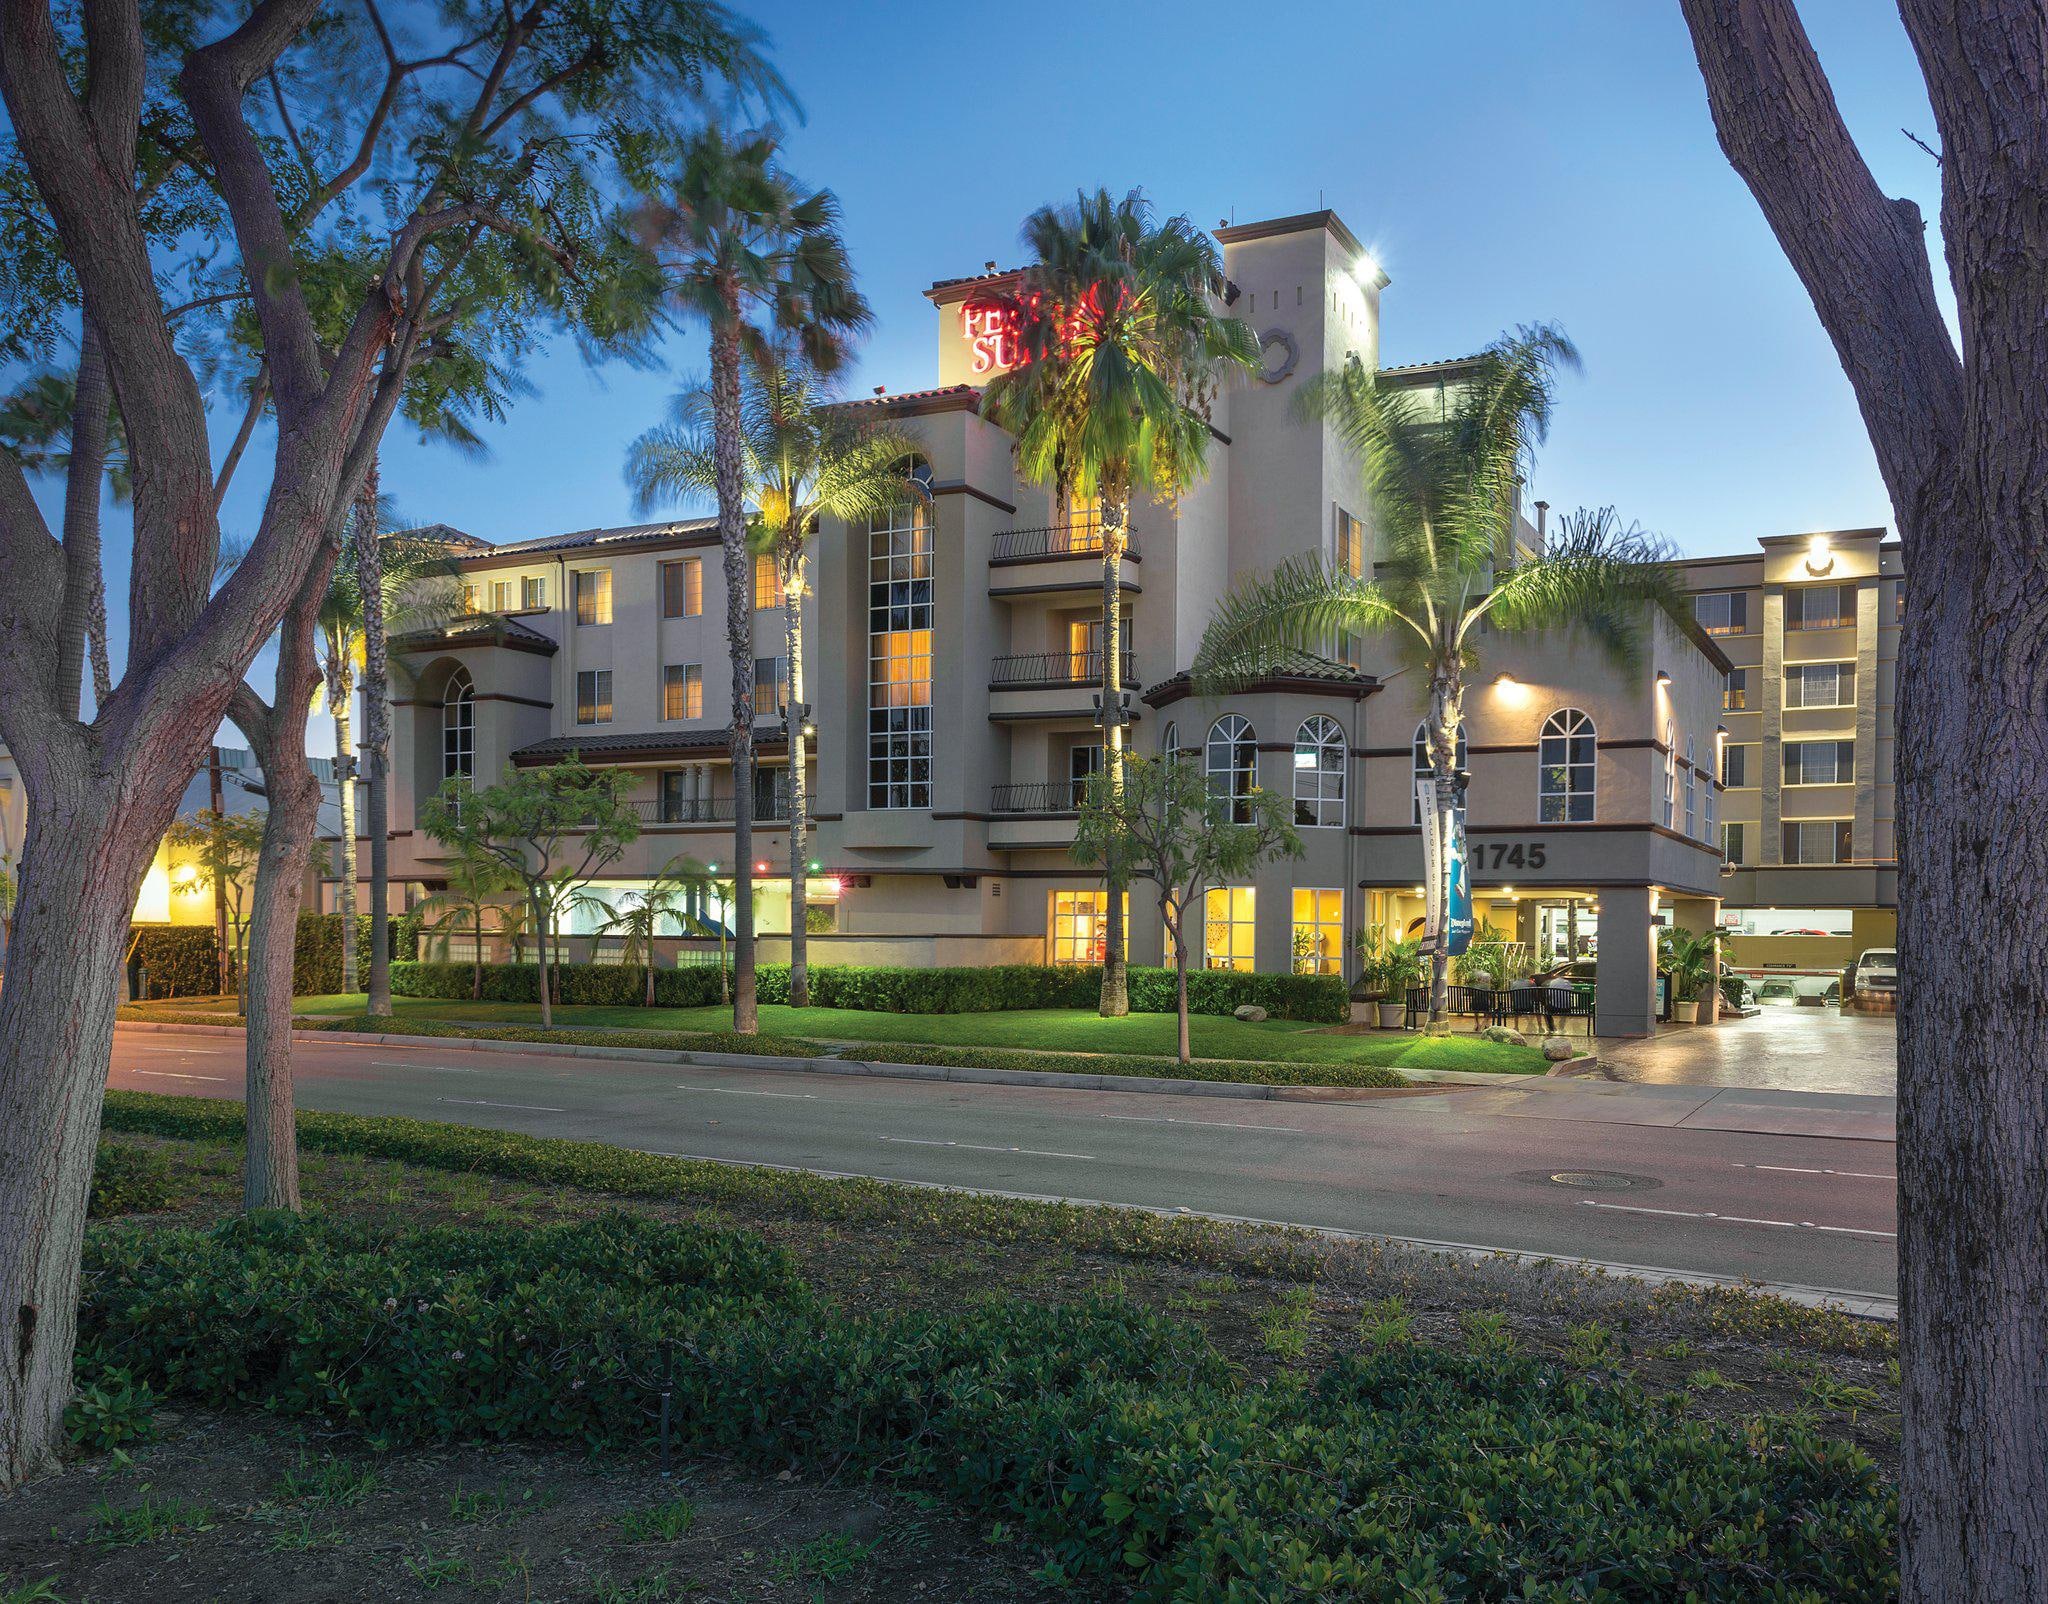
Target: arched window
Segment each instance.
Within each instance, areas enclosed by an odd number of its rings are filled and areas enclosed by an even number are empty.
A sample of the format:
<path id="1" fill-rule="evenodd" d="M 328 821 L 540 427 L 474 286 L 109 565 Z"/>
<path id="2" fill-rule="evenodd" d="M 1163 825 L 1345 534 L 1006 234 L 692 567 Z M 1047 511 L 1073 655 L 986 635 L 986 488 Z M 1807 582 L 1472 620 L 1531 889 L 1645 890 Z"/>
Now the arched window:
<path id="1" fill-rule="evenodd" d="M 1689 839 L 1697 836 L 1696 823 L 1695 738 L 1689 735 L 1686 744 L 1686 766 L 1683 785 L 1684 789 L 1684 833 Z"/>
<path id="2" fill-rule="evenodd" d="M 475 694 L 473 683 L 465 669 L 457 668 L 451 676 L 445 691 L 442 716 L 443 780 L 455 777 L 474 778 Z"/>
<path id="3" fill-rule="evenodd" d="M 1177 758 L 1180 754 L 1180 747 L 1176 721 L 1168 721 L 1162 733 L 1161 744 L 1161 755 L 1167 758 Z"/>
<path id="4" fill-rule="evenodd" d="M 1664 756 L 1662 802 L 1662 823 L 1668 829 L 1675 827 L 1676 767 L 1676 740 L 1675 723 L 1667 721 L 1664 742 L 1665 751 Z"/>
<path id="5" fill-rule="evenodd" d="M 1213 796 L 1230 802 L 1232 822 L 1247 823 L 1251 820 L 1251 796 L 1255 782 L 1256 743 L 1253 728 L 1247 719 L 1235 714 L 1228 714 L 1217 720 L 1209 731 L 1206 753 L 1206 770 L 1209 789 Z"/>
<path id="6" fill-rule="evenodd" d="M 1553 713 L 1544 723 L 1539 738 L 1539 818 L 1541 822 L 1590 822 L 1594 819 L 1596 788 L 1596 730 L 1592 719 L 1576 708 L 1564 708 Z"/>
<path id="7" fill-rule="evenodd" d="M 1427 720 L 1416 726 L 1413 744 L 1413 778 L 1417 781 L 1434 781 L 1434 767 L 1429 747 Z M 1461 721 L 1457 730 L 1454 759 L 1455 768 L 1464 769 L 1468 765 L 1467 729 Z M 1412 797 L 1413 822 L 1419 826 L 1422 822 L 1423 812 L 1419 792 Z"/>
<path id="8" fill-rule="evenodd" d="M 1320 714 L 1304 721 L 1298 728 L 1293 754 L 1294 774 L 1294 822 L 1299 827 L 1343 827 L 1347 754 L 1343 731 L 1336 721 Z"/>
<path id="9" fill-rule="evenodd" d="M 1717 781 L 1711 771 L 1702 776 L 1703 794 L 1703 818 L 1700 839 L 1710 845 L 1718 848 L 1721 844 L 1718 823 Z"/>

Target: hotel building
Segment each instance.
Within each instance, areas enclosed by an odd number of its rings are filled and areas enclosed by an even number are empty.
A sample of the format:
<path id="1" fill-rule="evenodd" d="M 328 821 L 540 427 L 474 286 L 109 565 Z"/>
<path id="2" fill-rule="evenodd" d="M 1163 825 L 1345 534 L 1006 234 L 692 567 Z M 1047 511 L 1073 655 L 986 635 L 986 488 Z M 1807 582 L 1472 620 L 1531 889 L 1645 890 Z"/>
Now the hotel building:
<path id="1" fill-rule="evenodd" d="M 1079 787 L 1098 766 L 1100 534 L 1086 511 L 1057 526 L 1044 490 L 1017 479 L 1008 435 L 980 416 L 981 390 L 1009 353 L 985 302 L 1013 276 L 997 272 L 934 284 L 937 385 L 852 404 L 895 420 L 920 440 L 931 497 L 854 528 L 827 520 L 813 545 L 808 624 L 813 963 L 1087 963 L 1097 958 L 1107 898 L 1100 877 L 1070 859 Z M 1263 787 L 1287 800 L 1307 853 L 1211 894 L 1195 959 L 1211 966 L 1352 973 L 1354 932 L 1370 922 L 1407 932 L 1421 919 L 1422 850 L 1413 794 L 1426 689 L 1380 638 L 1347 639 L 1227 698 L 1196 697 L 1186 674 L 1217 601 L 1234 582 L 1306 552 L 1369 573 L 1374 540 L 1353 466 L 1330 432 L 1291 411 L 1303 381 L 1354 357 L 1377 368 L 1382 272 L 1332 212 L 1220 228 L 1233 309 L 1261 334 L 1265 368 L 1217 397 L 1210 472 L 1174 505 L 1135 505 L 1124 585 L 1131 749 L 1193 751 L 1221 792 Z M 1776 775 L 1809 730 L 1873 748 L 1877 686 L 1821 728 L 1809 702 L 1788 710 L 1761 683 L 1787 656 L 1782 614 L 1809 549 L 1765 543 L 1764 557 L 1686 569 L 1705 592 L 1748 595 L 1758 627 L 1758 711 L 1723 707 L 1730 674 L 1749 661 L 1750 634 L 1656 621 L 1645 662 L 1626 672 L 1572 637 L 1486 635 L 1463 734 L 1477 915 L 1547 955 L 1599 944 L 1599 1031 L 1635 1035 L 1653 1028 L 1655 925 L 1713 926 L 1731 886 L 1786 898 L 1821 889 L 1794 878 L 1770 882 L 1793 820 L 1804 860 L 1810 818 L 1849 818 L 1849 856 L 1889 852 L 1889 800 L 1795 807 Z M 753 569 L 758 770 L 751 797 L 733 796 L 723 574 L 713 522 L 691 519 L 457 550 L 472 612 L 445 629 L 397 643 L 409 669 L 395 707 L 392 876 L 416 896 L 445 875 L 443 849 L 418 831 L 419 805 L 446 776 L 552 762 L 568 754 L 631 771 L 643 832 L 605 877 L 628 887 L 679 854 L 730 866 L 734 809 L 753 810 L 767 961 L 787 955 L 786 694 L 780 595 L 766 559 Z M 1131 960 L 1163 962 L 1164 936 L 1148 884 L 1129 890 Z M 1716 766 L 1722 728 L 1774 775 L 1723 797 Z M 1833 559 L 1859 588 L 1838 654 L 1880 600 L 1862 589 L 1863 547 L 1840 536 Z M 1457 382 L 1457 361 L 1379 370 L 1427 397 Z M 1723 827 L 1736 820 L 1757 832 L 1733 880 L 1723 877 Z M 1512 536 L 1526 550 L 1543 542 L 1541 503 Z M 1789 655 L 1803 666 L 1822 643 L 1817 627 Z"/>

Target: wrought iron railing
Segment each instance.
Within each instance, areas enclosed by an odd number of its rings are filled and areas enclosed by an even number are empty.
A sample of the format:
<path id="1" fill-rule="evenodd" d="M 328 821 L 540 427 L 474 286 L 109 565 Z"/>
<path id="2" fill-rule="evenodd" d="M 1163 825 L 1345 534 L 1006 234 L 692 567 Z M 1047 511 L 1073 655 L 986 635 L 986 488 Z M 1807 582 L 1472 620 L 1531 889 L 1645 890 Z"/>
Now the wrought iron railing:
<path id="1" fill-rule="evenodd" d="M 736 819 L 735 800 L 732 796 L 714 797 L 682 797 L 633 799 L 628 804 L 642 822 L 666 824 L 731 823 Z M 785 819 L 788 811 L 787 797 L 780 795 L 767 798 L 756 798 L 751 817 L 754 822 L 773 822 Z"/>
<path id="2" fill-rule="evenodd" d="M 992 789 L 991 811 L 1000 814 L 1048 815 L 1075 812 L 1085 792 L 1084 782 L 1075 780 L 1062 781 L 996 784 Z"/>
<path id="3" fill-rule="evenodd" d="M 1104 548 L 1104 536 L 1099 520 L 1075 519 L 1065 525 L 1001 530 L 994 535 L 991 560 L 999 562 L 1100 554 Z"/>
<path id="4" fill-rule="evenodd" d="M 992 660 L 991 687 L 996 689 L 1039 686 L 1100 683 L 1104 659 L 1099 651 L 1057 652 L 999 656 Z M 1127 686 L 1135 680 L 1134 653 L 1124 652 L 1121 656 L 1121 682 Z"/>

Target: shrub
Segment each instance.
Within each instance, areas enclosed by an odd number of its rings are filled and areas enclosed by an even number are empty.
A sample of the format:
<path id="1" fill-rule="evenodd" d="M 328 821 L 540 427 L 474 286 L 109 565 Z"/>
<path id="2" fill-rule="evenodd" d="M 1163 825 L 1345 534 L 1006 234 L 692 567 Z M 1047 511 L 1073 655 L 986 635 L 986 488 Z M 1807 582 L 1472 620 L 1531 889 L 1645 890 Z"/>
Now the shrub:
<path id="1" fill-rule="evenodd" d="M 174 1168 L 166 1156 L 150 1149 L 102 1142 L 97 1150 L 88 1206 L 88 1217 L 97 1219 L 132 1213 L 156 1212 L 174 1207 L 180 1199 Z"/>
<path id="2" fill-rule="evenodd" d="M 1046 1008 L 1093 1007 L 1100 992 L 1099 968 L 1016 965 L 921 969 L 827 964 L 810 969 L 812 1004 L 874 1012 L 963 1013 Z M 1222 1016 L 1249 1002 L 1275 1017 L 1318 1023 L 1342 1023 L 1349 1019 L 1349 995 L 1340 977 L 1199 970 L 1189 975 L 1190 1010 Z M 632 1007 L 644 996 L 644 971 L 620 965 L 561 965 L 557 1003 Z M 402 996 L 468 1000 L 474 972 L 469 964 L 393 963 L 393 990 Z M 656 971 L 656 1000 L 660 1006 L 706 1007 L 720 1000 L 716 966 L 694 965 Z M 493 964 L 484 966 L 484 1001 L 537 1002 L 537 972 L 533 965 Z M 1139 1012 L 1171 1013 L 1175 1006 L 1174 976 L 1168 969 L 1133 968 L 1128 971 L 1131 1006 Z M 788 1002 L 789 967 L 770 965 L 758 969 L 759 999 L 766 1004 Z"/>
<path id="3" fill-rule="evenodd" d="M 1147 1598 L 1405 1597 L 1523 1599 L 1605 1598 L 1877 1600 L 1893 1593 L 1895 1502 L 1867 1457 L 1796 1422 L 1708 1423 L 1611 1378 L 1596 1384 L 1531 1355 L 1474 1357 L 1407 1343 L 1258 1384 L 1238 1379 L 1195 1326 L 1109 1299 L 1050 1306 L 1005 1298 L 943 1312 L 844 1313 L 808 1292 L 781 1255 L 748 1235 L 613 1216 L 558 1227 L 414 1230 L 280 1217 L 234 1221 L 209 1232 L 98 1228 L 88 1240 L 79 1367 L 93 1379 L 119 1358 L 146 1382 L 213 1404 L 242 1403 L 367 1431 L 384 1440 L 533 1439 L 645 1451 L 664 1391 L 685 1445 L 759 1466 L 801 1464 L 935 1488 L 971 1508 L 1022 1525 L 1050 1555 L 1046 1574 L 1097 1596 L 1132 1588 Z"/>
<path id="4" fill-rule="evenodd" d="M 213 928 L 209 926 L 131 926 L 129 956 L 131 973 L 138 969 L 146 972 L 146 997 L 207 996 L 219 994 L 218 946 Z"/>
<path id="5" fill-rule="evenodd" d="M 71 1442 L 91 1452 L 106 1452 L 129 1443 L 151 1441 L 156 1433 L 155 1411 L 160 1401 L 151 1385 L 138 1381 L 127 1367 L 112 1364 L 100 1367 L 81 1379 L 64 1413 L 64 1428 Z"/>

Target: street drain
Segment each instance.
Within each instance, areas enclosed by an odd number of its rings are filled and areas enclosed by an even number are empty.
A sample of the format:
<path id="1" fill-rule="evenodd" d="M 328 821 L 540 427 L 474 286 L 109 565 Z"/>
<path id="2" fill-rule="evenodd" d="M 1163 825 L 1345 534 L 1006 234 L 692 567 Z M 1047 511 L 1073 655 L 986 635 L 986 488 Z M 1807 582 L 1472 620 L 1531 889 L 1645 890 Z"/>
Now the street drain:
<path id="1" fill-rule="evenodd" d="M 1611 1172 L 1583 1171 L 1570 1171 L 1551 1174 L 1548 1179 L 1554 1184 L 1576 1188 L 1607 1191 L 1632 1190 L 1638 1183 L 1636 1179 L 1628 1175 Z"/>

